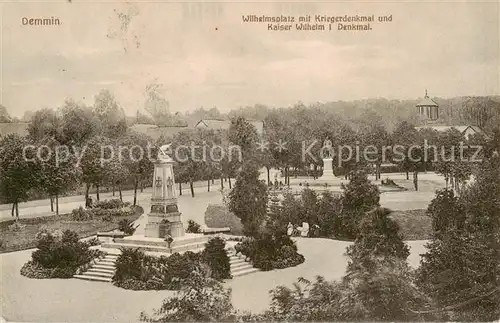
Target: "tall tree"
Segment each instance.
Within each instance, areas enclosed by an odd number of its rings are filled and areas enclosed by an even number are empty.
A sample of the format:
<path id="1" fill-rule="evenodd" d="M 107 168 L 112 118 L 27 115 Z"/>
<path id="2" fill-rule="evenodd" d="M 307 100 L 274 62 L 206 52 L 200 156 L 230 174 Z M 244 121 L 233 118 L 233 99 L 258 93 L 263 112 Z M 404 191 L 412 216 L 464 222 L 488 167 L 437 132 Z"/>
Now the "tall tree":
<path id="1" fill-rule="evenodd" d="M 268 194 L 266 184 L 259 180 L 259 171 L 256 163 L 249 162 L 244 164 L 237 177 L 235 185 L 229 194 L 229 208 L 237 217 L 241 219 L 244 229 L 245 235 L 251 236 L 255 236 L 260 232 L 260 228 L 267 212 Z"/>
<path id="2" fill-rule="evenodd" d="M 69 99 L 61 109 L 62 117 L 62 131 L 61 144 L 70 145 L 74 145 L 80 148 L 82 148 L 85 142 L 101 132 L 101 125 L 99 119 L 94 114 L 91 109 L 75 102 L 70 100 Z"/>
<path id="3" fill-rule="evenodd" d="M 19 218 L 19 203 L 27 200 L 29 190 L 34 188 L 37 177 L 40 173 L 36 163 L 36 152 L 32 149 L 23 149 L 31 143 L 16 134 L 10 134 L 1 139 L 0 144 L 0 197 L 4 203 L 13 203 L 12 215 L 18 220 Z"/>
<path id="4" fill-rule="evenodd" d="M 240 147 L 242 155 L 244 161 L 252 159 L 256 143 L 258 138 L 257 133 L 255 127 L 243 118 L 242 117 L 238 117 L 230 121 L 231 123 L 228 133 L 229 142 Z"/>
<path id="5" fill-rule="evenodd" d="M 121 157 L 130 175 L 133 179 L 134 185 L 134 198 L 133 205 L 137 205 L 137 189 L 139 188 L 139 184 L 144 180 L 151 178 L 154 168 L 153 160 L 156 159 L 157 153 L 156 147 L 150 137 L 142 134 L 134 133 L 130 133 L 119 141 L 119 146 L 126 148 Z"/>
<path id="6" fill-rule="evenodd" d="M 12 119 L 7 110 L 7 108 L 2 105 L 0 105 L 0 123 L 11 123 L 12 121 Z"/>
<path id="7" fill-rule="evenodd" d="M 95 97 L 93 111 L 100 121 L 102 126 L 103 135 L 104 135 L 110 138 L 117 138 L 123 136 L 127 130 L 127 123 L 124 111 L 117 102 L 113 94 L 108 90 L 101 90 Z"/>
<path id="8" fill-rule="evenodd" d="M 356 237 L 359 231 L 359 224 L 365 213 L 370 211 L 374 208 L 379 206 L 380 193 L 376 185 L 371 183 L 364 172 L 359 171 L 352 174 L 350 182 L 347 185 L 343 185 L 344 191 L 342 197 L 342 221 L 343 225 L 340 231 L 343 233 L 344 237 L 352 239 Z"/>
<path id="9" fill-rule="evenodd" d="M 81 165 L 82 173 L 82 182 L 86 184 L 86 189 L 85 194 L 86 202 L 89 197 L 89 190 L 93 184 L 96 189 L 97 200 L 100 200 L 100 188 L 105 182 L 107 171 L 105 167 L 105 160 L 110 160 L 110 155 L 103 156 L 103 153 L 110 154 L 110 150 L 102 148 L 106 146 L 110 146 L 110 142 L 108 138 L 100 136 L 96 136 L 86 142 L 84 148 L 82 151 Z"/>
<path id="10" fill-rule="evenodd" d="M 409 172 L 416 169 L 415 164 L 412 160 L 412 152 L 411 147 L 418 144 L 417 132 L 414 126 L 410 122 L 403 121 L 397 125 L 395 129 L 392 134 L 391 139 L 393 147 L 392 161 L 399 166 L 402 171 L 406 172 L 407 179 L 409 179 Z M 417 148 L 417 154 L 416 158 L 420 157 L 420 152 Z"/>
<path id="11" fill-rule="evenodd" d="M 40 164 L 39 169 L 40 169 L 39 176 L 37 176 L 38 182 L 39 183 L 38 188 L 45 192 L 51 197 L 55 198 L 55 209 L 56 215 L 59 215 L 59 198 L 61 194 L 70 191 L 78 186 L 80 177 L 81 175 L 80 170 L 76 165 L 76 158 L 68 151 L 63 151 L 59 149 L 59 143 L 54 139 L 48 138 L 40 143 L 44 146 L 49 147 L 49 149 L 42 149 L 37 160 Z"/>
<path id="12" fill-rule="evenodd" d="M 35 142 L 39 142 L 48 138 L 52 138 L 56 140 L 61 140 L 62 132 L 62 122 L 55 110 L 49 109 L 43 109 L 35 112 L 31 118 L 28 128 L 28 133 L 31 140 Z"/>
<path id="13" fill-rule="evenodd" d="M 123 161 L 116 152 L 119 151 L 119 147 L 115 147 L 115 154 L 111 160 L 105 164 L 105 181 L 112 186 L 113 192 L 113 196 L 115 193 L 115 189 L 118 189 L 119 194 L 119 198 L 123 201 L 122 189 L 122 185 L 127 182 L 130 176 L 129 170 Z"/>

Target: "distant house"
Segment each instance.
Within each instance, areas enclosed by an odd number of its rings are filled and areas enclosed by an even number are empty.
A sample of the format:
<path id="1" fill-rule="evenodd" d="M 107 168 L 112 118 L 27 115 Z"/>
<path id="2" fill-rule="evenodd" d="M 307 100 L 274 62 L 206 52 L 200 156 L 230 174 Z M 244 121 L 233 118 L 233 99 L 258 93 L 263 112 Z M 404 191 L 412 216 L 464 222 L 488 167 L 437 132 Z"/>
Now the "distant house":
<path id="1" fill-rule="evenodd" d="M 187 125 L 179 126 L 160 126 L 148 124 L 135 124 L 128 128 L 135 132 L 147 135 L 153 139 L 153 140 L 157 140 L 161 137 L 167 138 L 175 136 L 178 133 L 189 129 Z"/>
<path id="2" fill-rule="evenodd" d="M 468 125 L 452 126 L 441 125 L 438 125 L 434 126 L 426 126 L 416 127 L 417 130 L 424 129 L 431 129 L 435 130 L 439 132 L 444 132 L 449 130 L 453 128 L 460 132 L 464 137 L 464 138 L 468 139 L 473 135 L 477 133 L 485 135 L 484 134 L 484 132 L 477 126 Z"/>
<path id="3" fill-rule="evenodd" d="M 485 134 L 479 127 L 470 125 L 460 125 L 456 126 L 444 125 L 438 125 L 437 122 L 439 118 L 439 105 L 433 100 L 428 96 L 427 90 L 426 90 L 424 99 L 416 105 L 421 123 L 423 126 L 416 127 L 417 130 L 424 129 L 431 129 L 435 130 L 439 132 L 444 132 L 449 130 L 453 128 L 460 132 L 463 136 L 463 137 L 467 139 L 471 136 L 476 133 Z"/>
<path id="4" fill-rule="evenodd" d="M 203 128 L 217 130 L 228 130 L 230 126 L 231 122 L 230 120 L 218 119 L 201 119 L 196 123 L 195 128 Z M 261 136 L 263 135 L 263 121 L 257 120 L 246 120 L 255 127 L 258 135 Z"/>
<path id="5" fill-rule="evenodd" d="M 12 123 L 0 123 L 0 136 L 5 136 L 9 134 L 17 134 L 20 136 L 24 136 L 28 135 L 28 129 L 29 123 L 19 122 L 16 122 Z"/>

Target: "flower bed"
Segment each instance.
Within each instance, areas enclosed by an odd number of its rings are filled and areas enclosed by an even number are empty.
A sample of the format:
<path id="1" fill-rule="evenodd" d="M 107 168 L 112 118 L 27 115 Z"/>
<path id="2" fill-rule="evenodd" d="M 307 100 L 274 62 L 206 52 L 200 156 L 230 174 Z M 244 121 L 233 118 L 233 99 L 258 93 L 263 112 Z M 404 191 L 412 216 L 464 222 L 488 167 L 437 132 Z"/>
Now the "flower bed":
<path id="1" fill-rule="evenodd" d="M 98 201 L 93 203 L 92 208 L 105 209 L 118 209 L 132 205 L 128 202 L 124 202 L 119 199 L 110 199 L 112 200 L 108 200 Z"/>
<path id="2" fill-rule="evenodd" d="M 71 219 L 74 221 L 87 221 L 97 219 L 104 221 L 111 221 L 113 217 L 123 217 L 132 215 L 135 212 L 133 208 L 129 206 L 123 206 L 119 208 L 101 208 L 95 207 L 87 209 L 80 206 L 78 209 L 74 209 L 71 214 Z"/>
<path id="3" fill-rule="evenodd" d="M 9 226 L 16 222 L 12 220 L 0 222 L 0 235 L 2 238 L 0 246 L 0 253 L 16 251 L 35 248 L 37 243 L 35 236 L 42 229 L 50 231 L 61 230 L 70 230 L 76 232 L 79 238 L 84 238 L 96 235 L 97 232 L 104 232 L 114 230 L 119 228 L 119 221 L 126 219 L 130 221 L 135 221 L 143 213 L 143 209 L 138 206 L 133 207 L 134 213 L 126 216 L 112 216 L 111 221 L 103 221 L 99 218 L 85 221 L 72 221 L 72 214 L 67 214 L 24 219 L 17 221 L 24 227 L 20 230 L 16 231 L 9 230 Z"/>

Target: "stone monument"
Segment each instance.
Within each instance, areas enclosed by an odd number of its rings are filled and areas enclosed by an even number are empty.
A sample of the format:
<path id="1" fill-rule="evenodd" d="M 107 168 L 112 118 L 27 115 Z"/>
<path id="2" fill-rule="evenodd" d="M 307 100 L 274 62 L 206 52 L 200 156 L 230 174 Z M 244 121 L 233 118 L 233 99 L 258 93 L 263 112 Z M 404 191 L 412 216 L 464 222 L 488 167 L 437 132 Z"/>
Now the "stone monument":
<path id="1" fill-rule="evenodd" d="M 176 252 L 195 251 L 199 251 L 204 248 L 209 236 L 203 234 L 185 233 L 183 226 L 181 214 L 179 211 L 175 187 L 175 179 L 173 169 L 174 161 L 169 154 L 170 149 L 170 145 L 161 146 L 157 159 L 154 163 L 154 169 L 151 205 L 144 228 L 144 233 L 135 233 L 130 236 L 126 236 L 122 238 L 116 238 L 111 242 L 101 244 L 103 248 L 111 248 L 115 249 L 128 248 L 138 248 L 144 251 L 155 252 L 161 254 L 171 254 Z"/>
<path id="2" fill-rule="evenodd" d="M 322 176 L 318 178 L 317 183 L 327 184 L 333 186 L 340 186 L 342 180 L 334 175 L 333 170 L 333 151 L 332 142 L 328 139 L 326 139 L 323 144 L 321 151 L 323 158 L 323 172 Z"/>
<path id="3" fill-rule="evenodd" d="M 323 144 L 322 150 L 321 150 L 323 157 L 323 174 L 320 179 L 334 178 L 333 168 L 332 147 L 332 142 L 328 139 L 326 139 Z"/>
<path id="4" fill-rule="evenodd" d="M 175 181 L 173 166 L 175 162 L 169 155 L 170 145 L 165 145 L 160 148 L 157 159 L 154 164 L 154 169 L 152 193 L 151 204 L 151 209 L 148 215 L 148 222 L 145 228 L 145 236 L 155 238 L 165 238 L 168 234 L 173 238 L 184 236 L 184 230 L 181 215 L 178 209 L 176 191 L 174 187 Z"/>

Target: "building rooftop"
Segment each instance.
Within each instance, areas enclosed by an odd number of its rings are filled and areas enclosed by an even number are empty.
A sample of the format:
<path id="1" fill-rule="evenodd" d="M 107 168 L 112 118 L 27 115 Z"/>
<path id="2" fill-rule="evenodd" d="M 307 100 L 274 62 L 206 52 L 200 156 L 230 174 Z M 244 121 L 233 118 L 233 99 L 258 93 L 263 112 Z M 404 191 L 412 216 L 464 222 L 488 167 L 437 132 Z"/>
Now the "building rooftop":
<path id="1" fill-rule="evenodd" d="M 429 96 L 427 94 L 427 89 L 426 92 L 424 99 L 421 102 L 416 105 L 418 107 L 427 106 L 431 106 L 438 107 L 438 104 L 436 102 L 429 98 Z"/>
<path id="2" fill-rule="evenodd" d="M 440 125 L 431 126 L 429 125 L 430 126 L 425 126 L 415 127 L 416 130 L 425 129 L 431 129 L 435 130 L 439 132 L 443 132 L 447 131 L 451 129 L 455 129 L 461 133 L 464 134 L 468 128 L 472 129 L 474 132 L 479 133 L 483 133 L 483 132 L 480 127 L 471 125 L 460 125 L 456 126 Z"/>

